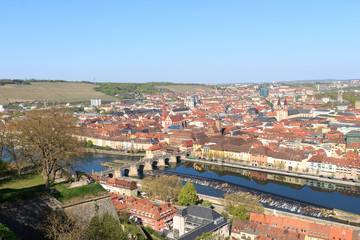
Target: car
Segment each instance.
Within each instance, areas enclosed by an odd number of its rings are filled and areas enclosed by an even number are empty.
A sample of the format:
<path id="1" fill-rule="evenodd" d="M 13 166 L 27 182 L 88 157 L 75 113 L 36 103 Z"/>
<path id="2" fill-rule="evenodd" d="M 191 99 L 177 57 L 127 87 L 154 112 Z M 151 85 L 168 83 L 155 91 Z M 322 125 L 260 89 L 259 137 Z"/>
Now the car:
<path id="1" fill-rule="evenodd" d="M 333 179 L 333 177 L 332 176 L 328 176 L 328 179 Z"/>
<path id="2" fill-rule="evenodd" d="M 351 178 L 350 177 L 349 181 L 355 182 L 355 180 Z"/>
<path id="3" fill-rule="evenodd" d="M 349 181 L 349 179 L 344 177 L 343 180 L 345 181 Z"/>
<path id="4" fill-rule="evenodd" d="M 322 175 L 318 176 L 321 177 L 325 177 Z"/>

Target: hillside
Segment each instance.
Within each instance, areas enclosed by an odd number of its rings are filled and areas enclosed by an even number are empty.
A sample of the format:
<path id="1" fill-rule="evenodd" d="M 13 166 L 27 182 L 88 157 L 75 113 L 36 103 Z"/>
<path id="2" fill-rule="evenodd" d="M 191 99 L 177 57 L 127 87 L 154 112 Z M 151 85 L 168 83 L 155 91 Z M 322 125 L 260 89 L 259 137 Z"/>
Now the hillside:
<path id="1" fill-rule="evenodd" d="M 97 90 L 111 96 L 115 96 L 121 99 L 135 99 L 133 98 L 142 99 L 144 94 L 154 94 L 162 92 L 189 92 L 204 91 L 212 89 L 212 87 L 208 85 L 200 84 L 182 84 L 166 82 L 150 82 L 146 83 L 100 83 L 96 89 Z"/>
<path id="2" fill-rule="evenodd" d="M 61 103 L 74 102 L 90 102 L 90 98 L 100 98 L 104 101 L 115 101 L 116 98 L 94 90 L 95 85 L 91 84 L 84 83 L 66 82 L 31 82 L 31 85 L 25 85 L 11 84 L 0 86 L 0 104 L 6 104 L 15 102 L 38 101 L 44 101 Z"/>
<path id="3" fill-rule="evenodd" d="M 173 84 L 175 85 L 159 86 L 157 87 L 159 88 L 166 89 L 173 92 L 178 92 L 182 93 L 187 92 L 207 91 L 212 89 L 211 87 L 207 85 L 195 84 Z"/>

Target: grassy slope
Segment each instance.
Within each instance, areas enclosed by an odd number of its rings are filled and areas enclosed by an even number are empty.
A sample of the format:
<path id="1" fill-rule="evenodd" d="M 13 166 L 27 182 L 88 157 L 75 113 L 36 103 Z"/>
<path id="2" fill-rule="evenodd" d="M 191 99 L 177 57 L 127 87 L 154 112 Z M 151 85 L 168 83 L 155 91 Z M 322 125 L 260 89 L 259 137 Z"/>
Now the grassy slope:
<path id="1" fill-rule="evenodd" d="M 15 190 L 19 190 L 25 188 L 33 187 L 41 185 L 45 184 L 44 183 L 43 176 L 39 173 L 37 174 L 27 174 L 20 177 L 21 178 L 16 177 L 6 180 L 4 180 L 0 181 L 0 190 L 7 188 Z"/>
<path id="2" fill-rule="evenodd" d="M 212 88 L 208 86 L 204 85 L 199 85 L 193 84 L 195 85 L 189 84 L 183 84 L 185 85 L 180 84 L 179 85 L 175 85 L 159 86 L 156 87 L 160 88 L 167 89 L 174 92 L 178 92 L 182 93 L 187 92 L 206 91 L 211 90 Z"/>
<path id="3" fill-rule="evenodd" d="M 31 83 L 31 85 L 8 85 L 0 86 L 0 104 L 6 104 L 10 102 L 18 102 L 33 101 L 37 100 L 42 101 L 45 99 L 51 102 L 59 102 L 63 103 L 70 102 L 78 102 L 87 101 L 90 103 L 90 98 L 100 98 L 104 101 L 113 101 L 117 99 L 110 96 L 105 95 L 104 93 L 98 92 L 93 89 L 95 85 L 84 83 L 62 82 L 55 83 L 43 82 L 38 82 L 36 83 Z"/>
<path id="4" fill-rule="evenodd" d="M 30 197 L 44 193 L 45 184 L 43 178 L 41 174 L 34 174 L 26 174 L 20 177 L 13 177 L 13 178 L 0 181 L 0 203 L 3 202 L 13 201 Z"/>
<path id="5" fill-rule="evenodd" d="M 57 192 L 52 195 L 60 201 L 63 202 L 73 201 L 81 199 L 95 196 L 103 194 L 107 192 L 99 183 L 94 183 L 96 184 L 91 184 L 78 187 L 74 188 L 64 189 L 63 190 L 59 189 L 61 191 Z"/>

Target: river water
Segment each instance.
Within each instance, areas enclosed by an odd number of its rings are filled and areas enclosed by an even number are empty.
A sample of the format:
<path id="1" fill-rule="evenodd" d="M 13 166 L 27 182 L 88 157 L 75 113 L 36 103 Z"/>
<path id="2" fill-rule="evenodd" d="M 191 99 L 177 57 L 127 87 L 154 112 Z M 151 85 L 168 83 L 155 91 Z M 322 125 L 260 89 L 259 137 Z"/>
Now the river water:
<path id="1" fill-rule="evenodd" d="M 333 184 L 314 180 L 309 180 L 301 178 L 270 174 L 253 171 L 224 167 L 220 167 L 201 164 L 194 164 L 190 162 L 182 162 L 178 164 L 173 164 L 168 167 L 158 169 L 167 172 L 185 174 L 188 176 L 195 176 L 208 179 L 218 180 L 247 188 L 253 189 L 276 195 L 330 208 L 334 208 L 355 213 L 360 214 L 360 188 L 350 186 Z M 126 159 L 136 161 L 139 157 L 122 156 L 101 154 L 88 154 L 86 158 L 86 163 L 76 169 L 89 172 L 106 170 L 101 166 L 101 162 L 111 162 L 117 159 Z M 194 184 L 198 193 L 218 197 L 222 197 L 225 192 L 220 189 L 216 189 L 199 184 Z"/>

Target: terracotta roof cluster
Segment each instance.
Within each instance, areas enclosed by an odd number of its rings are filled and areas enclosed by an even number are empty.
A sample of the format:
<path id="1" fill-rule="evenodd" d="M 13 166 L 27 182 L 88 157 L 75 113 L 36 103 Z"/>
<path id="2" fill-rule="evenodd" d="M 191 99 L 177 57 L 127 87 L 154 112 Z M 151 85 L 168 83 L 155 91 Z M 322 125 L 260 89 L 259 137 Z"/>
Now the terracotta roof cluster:
<path id="1" fill-rule="evenodd" d="M 119 211 L 125 211 L 131 214 L 138 215 L 153 219 L 158 221 L 162 218 L 168 217 L 168 216 L 176 213 L 178 211 L 169 203 L 165 203 L 161 205 L 157 206 L 148 199 L 146 198 L 141 198 L 126 196 L 121 197 L 113 193 L 111 197 L 112 197 L 115 208 Z"/>
<path id="2" fill-rule="evenodd" d="M 324 239 L 329 240 L 338 239 L 347 240 L 345 239 L 353 240 L 357 239 L 358 231 L 347 228 L 340 227 L 332 225 L 328 225 L 310 222 L 306 222 L 302 220 L 284 217 L 280 217 L 272 216 L 261 214 L 251 213 L 249 222 L 257 225 L 258 226 L 272 227 L 274 229 L 279 229 L 301 235 L 305 235 L 310 237 Z M 290 239 L 289 237 L 284 239 Z"/>
<path id="3" fill-rule="evenodd" d="M 90 176 L 101 184 L 103 184 L 114 187 L 126 189 L 132 190 L 137 189 L 137 185 L 135 181 L 129 181 L 120 179 L 112 178 L 101 176 L 99 176 L 95 174 L 90 174 Z"/>

